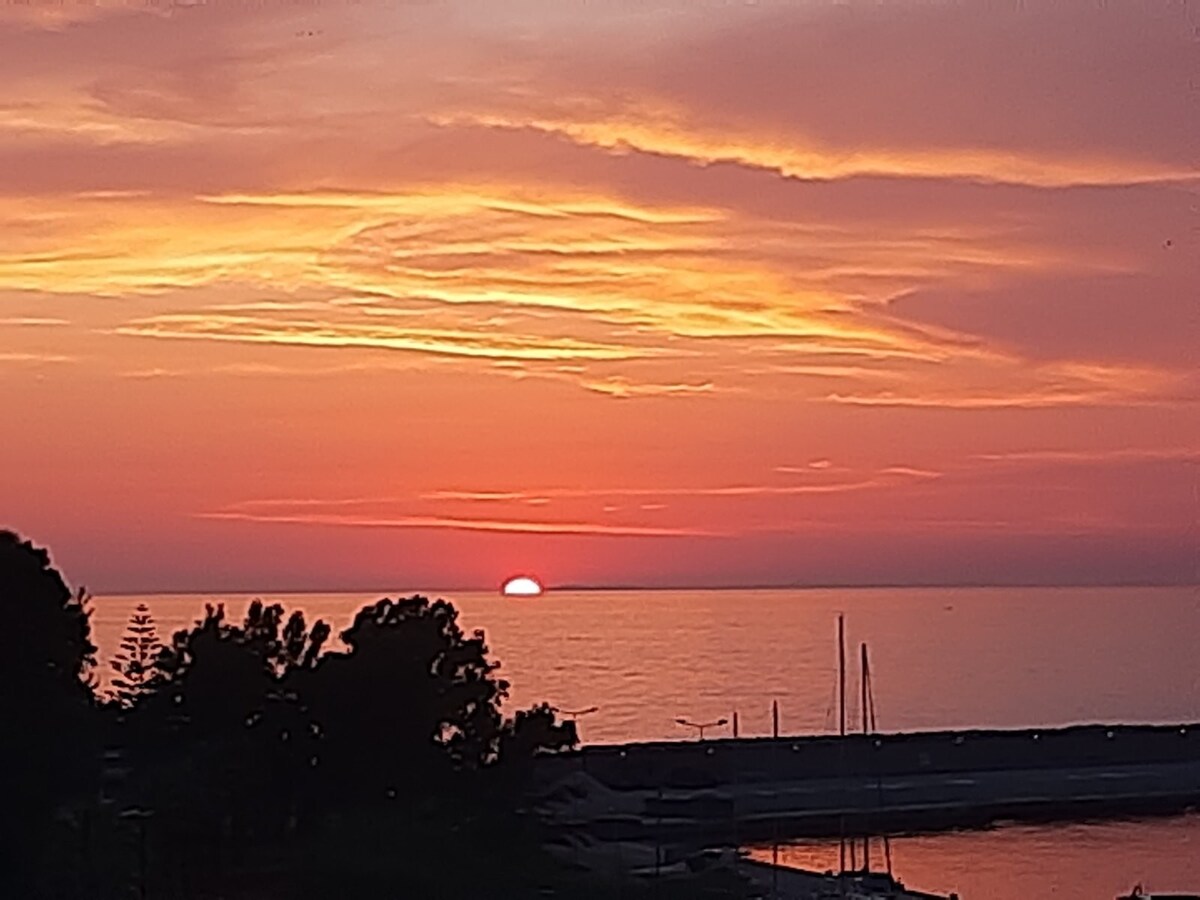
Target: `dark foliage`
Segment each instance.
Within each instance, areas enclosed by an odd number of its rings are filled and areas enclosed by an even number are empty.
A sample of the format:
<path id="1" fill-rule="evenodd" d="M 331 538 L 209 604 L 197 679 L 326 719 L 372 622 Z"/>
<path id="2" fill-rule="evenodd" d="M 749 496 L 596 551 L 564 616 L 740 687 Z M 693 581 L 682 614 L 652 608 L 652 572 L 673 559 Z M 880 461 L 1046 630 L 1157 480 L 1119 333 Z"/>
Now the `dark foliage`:
<path id="1" fill-rule="evenodd" d="M 151 827 L 163 846 L 190 851 L 190 859 L 176 859 L 174 869 L 191 872 L 192 883 L 277 874 L 275 888 L 299 897 L 334 892 L 341 896 L 471 896 L 506 873 L 523 880 L 539 868 L 536 827 L 516 814 L 534 754 L 574 746 L 575 730 L 544 705 L 505 722 L 500 710 L 508 685 L 496 677 L 482 634 L 464 635 L 451 604 L 417 597 L 382 601 L 361 610 L 341 637 L 342 648 L 325 650 L 331 631 L 322 621 L 309 626 L 300 612 L 285 618 L 282 607 L 253 603 L 240 627 L 227 623 L 223 608 L 211 608 L 193 630 L 178 633 L 160 657 L 154 693 L 132 712 L 124 728 L 138 777 L 127 786 L 128 800 L 157 811 Z M 466 869 L 457 862 L 466 853 L 480 864 Z"/>
<path id="2" fill-rule="evenodd" d="M 131 707 L 152 689 L 152 681 L 156 674 L 156 662 L 163 649 L 153 618 L 147 605 L 141 602 L 131 616 L 117 653 L 110 664 L 116 674 L 111 683 L 113 701 L 124 707 Z"/>
<path id="3" fill-rule="evenodd" d="M 72 593 L 50 563 L 48 553 L 10 532 L 0 530 L 0 608 L 11 625 L 0 660 L 0 723 L 0 797 L 0 896 L 21 896 L 40 866 L 56 812 L 89 788 L 97 759 L 92 698 L 87 679 L 94 661 L 84 592 Z"/>
<path id="4" fill-rule="evenodd" d="M 507 690 L 480 632 L 463 633 L 453 605 L 420 597 L 381 601 L 361 609 L 333 647 L 330 626 L 256 601 L 237 625 L 215 606 L 194 626 L 161 645 L 148 607 L 134 612 L 114 664 L 113 699 L 102 705 L 87 680 L 93 664 L 85 596 L 70 592 L 43 551 L 0 532 L 0 601 L 20 626 L 0 660 L 5 728 L 0 736 L 6 805 L 3 812 L 5 864 L 0 896 L 124 898 L 368 898 L 586 897 L 595 887 L 560 869 L 543 851 L 542 824 L 525 810 L 535 756 L 575 746 L 575 729 L 545 704 L 504 717 Z M 653 896 L 676 896 L 665 881 Z"/>

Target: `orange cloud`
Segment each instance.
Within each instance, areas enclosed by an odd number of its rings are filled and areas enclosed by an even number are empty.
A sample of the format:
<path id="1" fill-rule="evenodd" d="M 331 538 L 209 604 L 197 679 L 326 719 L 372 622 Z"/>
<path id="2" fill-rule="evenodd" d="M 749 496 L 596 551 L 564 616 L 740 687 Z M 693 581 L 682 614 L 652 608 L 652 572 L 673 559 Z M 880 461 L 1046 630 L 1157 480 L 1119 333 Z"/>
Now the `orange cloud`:
<path id="1" fill-rule="evenodd" d="M 252 522 L 268 524 L 294 524 L 365 528 L 430 529 L 548 535 L 578 535 L 600 537 L 661 537 L 710 536 L 719 533 L 705 529 L 663 528 L 648 526 L 609 525 L 601 523 L 506 520 L 435 516 L 407 516 L 385 517 L 313 513 L 307 514 L 229 512 L 199 513 L 200 518 Z"/>

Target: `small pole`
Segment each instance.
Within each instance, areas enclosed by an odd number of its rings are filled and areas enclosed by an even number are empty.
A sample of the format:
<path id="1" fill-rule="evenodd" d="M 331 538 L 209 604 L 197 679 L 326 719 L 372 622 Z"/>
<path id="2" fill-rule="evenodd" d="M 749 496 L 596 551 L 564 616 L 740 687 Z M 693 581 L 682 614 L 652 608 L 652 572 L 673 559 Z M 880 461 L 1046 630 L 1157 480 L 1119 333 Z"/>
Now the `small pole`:
<path id="1" fill-rule="evenodd" d="M 138 893 L 141 900 L 147 900 L 147 881 L 148 861 L 146 831 L 146 820 L 144 816 L 137 819 L 139 839 L 139 878 Z"/>
<path id="2" fill-rule="evenodd" d="M 732 734 L 735 739 L 739 737 L 739 718 L 738 713 L 735 709 L 732 714 Z"/>
<path id="3" fill-rule="evenodd" d="M 846 734 L 846 665 L 844 631 L 844 615 L 838 615 L 838 654 L 839 676 L 839 735 L 844 738 Z"/>
<path id="4" fill-rule="evenodd" d="M 775 739 L 779 738 L 780 734 L 779 705 L 776 699 L 772 704 L 772 720 L 773 728 L 772 732 Z"/>

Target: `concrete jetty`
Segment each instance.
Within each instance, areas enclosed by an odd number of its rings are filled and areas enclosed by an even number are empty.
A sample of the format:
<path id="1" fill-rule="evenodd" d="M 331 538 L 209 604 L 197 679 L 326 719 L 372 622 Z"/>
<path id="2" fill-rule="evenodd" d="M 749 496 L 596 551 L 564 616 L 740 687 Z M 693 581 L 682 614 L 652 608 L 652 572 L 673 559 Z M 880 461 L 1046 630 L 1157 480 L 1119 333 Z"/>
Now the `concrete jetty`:
<path id="1" fill-rule="evenodd" d="M 787 836 L 830 836 L 973 826 L 1001 819 L 1069 819 L 1174 812 L 1200 805 L 1200 724 L 1164 726 L 1091 725 L 1054 729 L 948 731 L 868 735 L 733 739 L 588 746 L 576 753 L 540 760 L 539 775 L 545 806 L 558 821 L 607 835 L 642 838 L 686 834 L 738 841 Z"/>

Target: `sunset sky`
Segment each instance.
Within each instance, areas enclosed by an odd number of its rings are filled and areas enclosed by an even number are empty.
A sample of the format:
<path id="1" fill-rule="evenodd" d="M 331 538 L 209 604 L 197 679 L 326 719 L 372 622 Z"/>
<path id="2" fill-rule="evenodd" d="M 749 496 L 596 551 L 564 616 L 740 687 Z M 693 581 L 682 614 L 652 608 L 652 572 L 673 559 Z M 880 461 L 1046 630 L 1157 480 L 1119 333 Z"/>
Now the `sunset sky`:
<path id="1" fill-rule="evenodd" d="M 0 522 L 50 547 L 72 581 L 99 591 L 494 587 L 511 572 L 533 572 L 551 584 L 672 585 L 1191 582 L 1200 552 L 1200 6 L 1187 3 L 566 2 L 53 4 L 0 7 Z"/>

